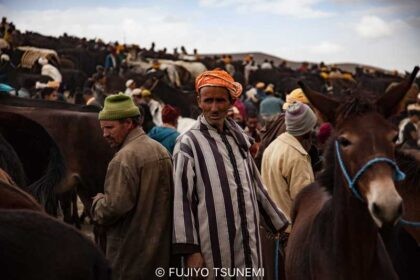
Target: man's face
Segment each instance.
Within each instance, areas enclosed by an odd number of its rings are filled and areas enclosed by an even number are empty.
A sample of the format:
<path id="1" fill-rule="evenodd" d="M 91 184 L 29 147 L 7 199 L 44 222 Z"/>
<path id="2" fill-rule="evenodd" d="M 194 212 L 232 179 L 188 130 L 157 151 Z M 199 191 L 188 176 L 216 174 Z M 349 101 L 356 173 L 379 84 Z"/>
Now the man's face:
<path id="1" fill-rule="evenodd" d="M 53 101 L 57 101 L 58 99 L 58 95 L 57 91 L 53 91 L 51 94 L 47 95 L 46 94 L 45 100 Z"/>
<path id="2" fill-rule="evenodd" d="M 142 102 L 143 104 L 143 101 L 141 95 L 133 95 L 132 97 L 134 98 L 132 98 L 134 102 L 138 107 Z"/>
<path id="3" fill-rule="evenodd" d="M 151 97 L 149 95 L 145 95 L 147 96 L 142 97 L 142 99 L 144 102 L 145 103 L 149 103 L 151 101 Z"/>
<path id="4" fill-rule="evenodd" d="M 312 145 L 312 132 L 310 132 L 304 135 L 303 136 L 301 142 L 302 147 L 307 151 L 309 151 Z"/>
<path id="5" fill-rule="evenodd" d="M 232 106 L 229 97 L 229 93 L 227 89 L 222 87 L 204 87 L 200 89 L 200 93 L 198 97 L 198 105 L 203 112 L 204 117 L 210 125 L 215 127 L 220 130 L 223 128 L 223 124 L 228 112 L 228 109 Z"/>
<path id="6" fill-rule="evenodd" d="M 255 131 L 258 125 L 258 118 L 253 117 L 249 117 L 251 118 L 248 118 L 247 122 L 247 126 L 250 131 Z"/>
<path id="7" fill-rule="evenodd" d="M 116 148 L 120 146 L 122 144 L 125 139 L 131 128 L 132 124 L 130 120 L 126 120 L 122 122 L 121 122 L 117 120 L 113 121 L 105 120 L 100 120 L 100 125 L 103 132 L 103 136 L 108 143 L 111 147 L 112 148 Z"/>
<path id="8" fill-rule="evenodd" d="M 106 83 L 106 77 L 105 76 L 103 77 L 96 82 L 103 87 L 105 87 Z"/>

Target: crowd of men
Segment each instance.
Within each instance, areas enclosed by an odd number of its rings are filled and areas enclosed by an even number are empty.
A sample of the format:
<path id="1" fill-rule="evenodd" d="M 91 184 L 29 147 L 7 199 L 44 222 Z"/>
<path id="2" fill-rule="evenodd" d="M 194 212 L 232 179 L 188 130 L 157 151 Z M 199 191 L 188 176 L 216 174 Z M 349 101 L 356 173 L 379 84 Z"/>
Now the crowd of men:
<path id="1" fill-rule="evenodd" d="M 137 86 L 132 79 L 126 80 L 126 91 L 101 99 L 105 90 L 106 72 L 117 67 L 116 53 L 114 48 L 90 79 L 78 103 L 97 107 L 100 111 L 98 116 L 103 136 L 110 146 L 118 150 L 109 164 L 103 192 L 93 198 L 91 213 L 96 222 L 107 226 L 107 242 L 106 255 L 113 269 L 113 279 L 156 279 L 156 268 L 163 268 L 168 273 L 173 257 L 182 255 L 186 268 L 210 268 L 210 278 L 215 277 L 215 268 L 263 268 L 261 237 L 267 232 L 274 238 L 282 240 L 284 246 L 291 228 L 291 210 L 294 199 L 300 190 L 314 181 L 315 174 L 319 169 L 323 147 L 333 128 L 314 112 L 300 87 L 283 96 L 276 93 L 274 85 L 260 82 L 250 86 L 244 91 L 241 85 L 232 78 L 235 71 L 229 56 L 223 57 L 225 68 L 206 71 L 195 79 L 196 102 L 203 113 L 180 133 L 178 129 L 179 111 L 170 105 L 154 100 L 151 90 Z M 407 117 L 402 120 L 400 146 L 419 149 L 420 93 L 416 102 L 406 107 Z M 40 58 L 41 72 L 52 78 L 48 83 L 37 82 L 38 94 L 45 100 L 65 100 L 60 92 L 61 74 L 46 58 Z M 245 58 L 245 80 L 256 66 L 252 56 Z M 150 112 L 153 124 L 150 128 L 143 125 L 146 111 Z M 29 89 L 24 86 L 15 94 L 21 97 L 30 97 Z M 273 67 L 273 63 L 266 61 L 259 67 L 266 69 Z M 2 84 L 0 92 L 12 91 Z"/>

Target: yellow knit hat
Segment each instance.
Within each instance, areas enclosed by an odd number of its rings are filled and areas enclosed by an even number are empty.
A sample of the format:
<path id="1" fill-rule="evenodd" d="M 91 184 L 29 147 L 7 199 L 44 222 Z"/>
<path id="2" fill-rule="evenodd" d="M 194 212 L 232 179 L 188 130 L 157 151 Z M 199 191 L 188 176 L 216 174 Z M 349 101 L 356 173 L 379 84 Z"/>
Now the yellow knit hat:
<path id="1" fill-rule="evenodd" d="M 309 101 L 304 94 L 301 88 L 295 88 L 291 93 L 286 96 L 286 101 L 283 105 L 283 110 L 287 110 L 288 107 L 292 104 L 296 102 L 300 102 L 305 104 L 309 104 Z"/>
<path id="2" fill-rule="evenodd" d="M 141 91 L 141 95 L 142 97 L 151 96 L 151 94 L 150 90 L 146 89 L 144 89 Z"/>

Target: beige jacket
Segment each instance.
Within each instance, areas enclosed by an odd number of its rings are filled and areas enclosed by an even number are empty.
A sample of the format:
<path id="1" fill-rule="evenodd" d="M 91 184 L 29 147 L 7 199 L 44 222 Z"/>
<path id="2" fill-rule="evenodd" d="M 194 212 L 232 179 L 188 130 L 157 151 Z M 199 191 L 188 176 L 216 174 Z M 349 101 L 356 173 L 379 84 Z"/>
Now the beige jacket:
<path id="1" fill-rule="evenodd" d="M 263 182 L 267 188 L 270 196 L 287 217 L 290 221 L 291 210 L 294 199 L 301 189 L 314 181 L 314 176 L 309 155 L 296 138 L 286 132 L 279 136 L 268 146 L 264 152 L 262 162 L 261 173 Z M 290 231 L 290 226 L 287 231 Z"/>
<path id="2" fill-rule="evenodd" d="M 170 250 L 172 229 L 172 199 L 173 191 L 172 164 L 170 156 L 166 149 L 158 143 L 147 136 L 142 129 L 138 128 L 129 133 L 120 149 L 109 164 L 105 181 L 104 195 L 93 202 L 92 213 L 94 220 L 100 224 L 107 225 L 107 239 L 106 256 L 112 267 L 112 280 L 130 280 L 155 279 L 155 269 L 160 266 L 167 271 L 171 254 Z"/>

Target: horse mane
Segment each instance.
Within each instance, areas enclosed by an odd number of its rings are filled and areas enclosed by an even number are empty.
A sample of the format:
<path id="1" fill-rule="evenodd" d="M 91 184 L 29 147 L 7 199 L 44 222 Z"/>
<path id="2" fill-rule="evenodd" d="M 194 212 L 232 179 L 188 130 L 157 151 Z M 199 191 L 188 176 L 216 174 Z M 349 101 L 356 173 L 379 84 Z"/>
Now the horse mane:
<path id="1" fill-rule="evenodd" d="M 371 112 L 376 112 L 377 108 L 375 104 L 374 105 L 375 97 L 371 92 L 356 89 L 352 90 L 346 90 L 346 96 L 340 100 L 340 105 L 337 110 L 336 117 L 338 122 L 351 117 L 358 116 Z"/>
<path id="2" fill-rule="evenodd" d="M 66 166 L 64 158 L 57 144 L 51 139 L 49 139 L 49 161 L 44 175 L 36 181 L 30 185 L 28 187 L 29 192 L 43 205 L 47 213 L 51 214 L 56 216 L 57 212 L 58 202 L 57 197 L 55 191 L 58 185 L 66 175 Z"/>
<path id="3" fill-rule="evenodd" d="M 374 99 L 373 95 L 369 92 L 363 91 L 349 91 L 345 98 L 344 97 L 340 105 L 337 110 L 336 117 L 337 122 L 339 123 L 346 119 L 365 114 L 371 112 L 376 112 L 377 108 L 374 103 Z M 319 174 L 317 178 L 321 186 L 325 188 L 330 194 L 333 194 L 334 178 L 336 170 L 335 149 L 335 140 L 337 139 L 337 135 L 334 133 L 329 139 L 326 144 L 326 148 L 323 155 L 324 157 L 324 168 Z"/>
<path id="4" fill-rule="evenodd" d="M 330 137 L 326 144 L 326 148 L 324 151 L 323 155 L 324 167 L 321 171 L 317 176 L 317 181 L 319 181 L 321 187 L 325 188 L 331 195 L 333 194 L 334 180 L 335 172 L 336 168 L 335 159 L 335 150 L 334 143 L 336 139 L 336 135 Z"/>
<path id="5" fill-rule="evenodd" d="M 415 156 L 411 154 L 398 149 L 395 154 L 397 163 L 399 167 L 406 175 L 405 180 L 401 183 L 402 187 L 408 191 L 412 190 L 413 191 L 420 191 L 420 162 Z"/>
<path id="6" fill-rule="evenodd" d="M 44 206 L 47 213 L 54 215 L 57 213 L 57 205 L 56 188 L 66 176 L 66 165 L 64 157 L 58 145 L 47 131 L 38 123 L 26 117 L 17 114 L 5 112 L 0 120 L 4 122 L 4 135 L 8 134 L 13 141 L 11 146 L 10 142 L 7 150 L 6 141 L 0 142 L 0 151 L 4 150 L 8 152 L 8 158 L 12 159 L 14 157 L 23 167 L 22 174 L 18 174 L 15 180 L 13 172 L 9 172 L 9 169 L 4 168 L 12 177 L 19 187 L 19 177 L 25 178 L 23 174 L 26 174 L 28 178 L 28 184 L 25 189 L 32 195 Z M 31 169 L 40 169 L 42 176 L 33 179 L 38 179 L 35 181 L 31 181 Z M 18 158 L 19 151 L 24 154 L 30 155 L 43 156 L 39 159 Z M 17 170 L 12 161 L 7 161 L 8 164 L 3 166 Z M 35 153 L 27 149 L 28 143 L 35 145 Z M 25 133 L 21 134 L 18 132 L 24 128 Z M 0 160 L 5 156 L 5 152 L 0 155 Z M 28 140 L 24 138 L 28 135 L 32 135 Z M 37 163 L 34 167 L 33 160 L 36 160 Z M 15 155 L 9 153 L 16 150 Z M 46 168 L 42 165 L 45 161 Z M 27 145 L 22 145 L 23 141 Z"/>

